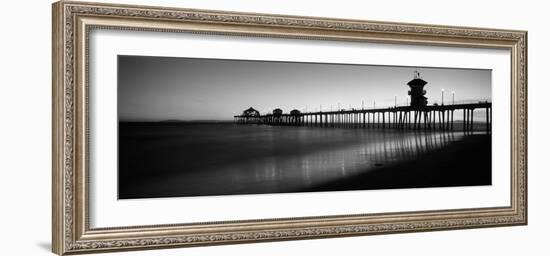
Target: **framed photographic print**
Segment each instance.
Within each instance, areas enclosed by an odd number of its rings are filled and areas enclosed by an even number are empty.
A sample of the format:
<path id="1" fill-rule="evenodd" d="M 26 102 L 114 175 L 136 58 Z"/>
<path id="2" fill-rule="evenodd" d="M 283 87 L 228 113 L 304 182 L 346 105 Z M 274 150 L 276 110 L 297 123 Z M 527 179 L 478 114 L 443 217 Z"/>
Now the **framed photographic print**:
<path id="1" fill-rule="evenodd" d="M 521 31 L 229 12 L 61 1 L 53 5 L 53 252 L 65 254 L 300 239 L 520 225 L 527 225 L 527 31 Z"/>

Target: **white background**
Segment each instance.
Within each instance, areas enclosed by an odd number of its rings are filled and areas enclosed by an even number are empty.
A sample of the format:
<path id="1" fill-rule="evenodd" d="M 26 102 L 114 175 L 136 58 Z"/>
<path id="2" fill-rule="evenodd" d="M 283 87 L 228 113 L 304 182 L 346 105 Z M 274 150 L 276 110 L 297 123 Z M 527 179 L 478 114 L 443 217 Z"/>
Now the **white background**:
<path id="1" fill-rule="evenodd" d="M 352 18 L 376 20 L 519 29 L 529 30 L 529 226 L 360 237 L 237 245 L 120 253 L 120 255 L 330 255 L 338 254 L 355 255 L 441 255 L 495 255 L 548 255 L 550 250 L 547 245 L 550 225 L 549 186 L 550 177 L 545 160 L 549 141 L 546 99 L 550 93 L 547 81 L 550 35 L 546 26 L 550 21 L 544 1 L 424 1 L 315 1 L 293 0 L 231 1 L 204 0 L 200 1 L 124 1 L 119 2 L 241 11 Z M 2 210 L 0 214 L 0 237 L 3 241 L 0 255 L 50 255 L 51 159 L 51 86 L 50 1 L 18 1 L 4 2 L 1 24 L 0 110 L 2 121 L 0 128 L 0 170 L 3 175 L 0 181 L 0 194 L 2 198 Z"/>
<path id="2" fill-rule="evenodd" d="M 510 205 L 510 126 L 510 52 L 506 50 L 419 46 L 279 39 L 183 34 L 160 35 L 155 32 L 99 30 L 90 33 L 90 141 L 90 200 L 90 227 L 140 226 L 145 225 L 233 220 L 351 214 L 506 206 Z M 294 61 L 412 66 L 432 66 L 462 68 L 491 69 L 493 108 L 500 110 L 493 113 L 493 127 L 500 127 L 493 132 L 493 162 L 492 185 L 488 186 L 352 191 L 324 193 L 297 193 L 227 196 L 190 197 L 134 200 L 117 200 L 117 73 L 117 57 L 119 55 L 132 55 L 262 60 Z"/>

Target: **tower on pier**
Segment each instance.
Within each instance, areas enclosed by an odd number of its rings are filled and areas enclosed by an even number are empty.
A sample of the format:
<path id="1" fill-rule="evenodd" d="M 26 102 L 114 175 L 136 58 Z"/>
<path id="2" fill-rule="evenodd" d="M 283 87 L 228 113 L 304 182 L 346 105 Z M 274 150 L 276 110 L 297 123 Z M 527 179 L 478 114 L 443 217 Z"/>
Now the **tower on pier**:
<path id="1" fill-rule="evenodd" d="M 408 91 L 408 95 L 410 95 L 410 105 L 411 107 L 420 108 L 425 107 L 427 104 L 427 98 L 423 95 L 427 94 L 423 87 L 428 83 L 425 80 L 421 79 L 420 73 L 419 72 L 415 70 L 414 73 L 414 78 L 406 84 L 410 87 L 410 90 Z"/>

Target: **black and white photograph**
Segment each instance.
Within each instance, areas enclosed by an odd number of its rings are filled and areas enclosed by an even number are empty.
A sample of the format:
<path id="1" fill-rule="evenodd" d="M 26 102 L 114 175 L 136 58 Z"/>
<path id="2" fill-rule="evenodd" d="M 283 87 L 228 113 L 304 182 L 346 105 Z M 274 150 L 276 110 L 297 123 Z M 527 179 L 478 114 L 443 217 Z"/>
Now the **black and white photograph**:
<path id="1" fill-rule="evenodd" d="M 385 66 L 332 63 L 319 63 L 118 55 L 118 199 L 125 199 L 317 192 L 491 185 L 492 171 L 491 143 L 492 89 L 491 70 L 437 67 Z"/>

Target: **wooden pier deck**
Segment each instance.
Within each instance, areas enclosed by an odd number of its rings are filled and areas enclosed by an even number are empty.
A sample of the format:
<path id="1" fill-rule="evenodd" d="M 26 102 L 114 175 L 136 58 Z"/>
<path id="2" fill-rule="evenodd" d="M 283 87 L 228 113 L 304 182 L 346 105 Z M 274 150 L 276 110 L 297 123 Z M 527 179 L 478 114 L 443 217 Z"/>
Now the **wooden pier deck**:
<path id="1" fill-rule="evenodd" d="M 354 109 L 330 111 L 304 112 L 292 111 L 294 113 L 268 114 L 256 116 L 238 115 L 234 116 L 235 123 L 256 123 L 270 125 L 313 126 L 317 127 L 338 128 L 344 127 L 355 128 L 383 128 L 406 129 L 424 129 L 455 130 L 455 111 L 462 115 L 462 130 L 467 131 L 474 131 L 474 110 L 485 111 L 485 122 L 487 131 L 491 131 L 492 115 L 492 106 L 491 102 L 479 102 L 477 103 L 441 105 L 434 105 L 417 108 L 409 106 L 401 106 L 384 108 L 362 109 Z"/>

